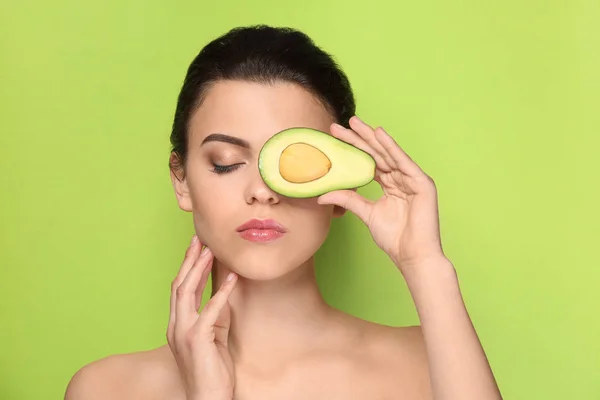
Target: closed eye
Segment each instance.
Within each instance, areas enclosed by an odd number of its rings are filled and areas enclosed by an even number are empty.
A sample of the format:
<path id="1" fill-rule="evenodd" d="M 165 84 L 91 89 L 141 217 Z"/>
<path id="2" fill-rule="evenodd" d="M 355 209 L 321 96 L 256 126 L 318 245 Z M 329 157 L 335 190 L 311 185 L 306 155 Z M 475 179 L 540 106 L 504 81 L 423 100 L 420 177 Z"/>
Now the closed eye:
<path id="1" fill-rule="evenodd" d="M 216 173 L 217 174 L 223 174 L 231 172 L 237 169 L 243 165 L 245 163 L 240 163 L 228 165 L 220 165 L 213 163 L 213 168 L 212 172 Z"/>

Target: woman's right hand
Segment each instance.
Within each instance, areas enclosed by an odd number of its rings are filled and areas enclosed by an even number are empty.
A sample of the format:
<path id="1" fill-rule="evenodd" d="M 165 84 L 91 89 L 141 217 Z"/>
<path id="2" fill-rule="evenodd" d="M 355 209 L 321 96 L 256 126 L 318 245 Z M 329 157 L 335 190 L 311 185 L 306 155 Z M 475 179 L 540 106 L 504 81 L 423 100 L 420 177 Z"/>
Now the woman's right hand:
<path id="1" fill-rule="evenodd" d="M 228 347 L 228 337 L 230 322 L 230 311 L 228 301 L 237 281 L 237 275 L 232 273 L 199 314 L 198 310 L 202 301 L 202 296 L 212 267 L 213 255 L 207 247 L 201 254 L 202 246 L 195 235 L 187 251 L 179 272 L 171 286 L 170 316 L 167 333 L 168 343 L 177 363 L 185 388 L 187 400 L 232 400 L 235 379 L 232 359 Z"/>

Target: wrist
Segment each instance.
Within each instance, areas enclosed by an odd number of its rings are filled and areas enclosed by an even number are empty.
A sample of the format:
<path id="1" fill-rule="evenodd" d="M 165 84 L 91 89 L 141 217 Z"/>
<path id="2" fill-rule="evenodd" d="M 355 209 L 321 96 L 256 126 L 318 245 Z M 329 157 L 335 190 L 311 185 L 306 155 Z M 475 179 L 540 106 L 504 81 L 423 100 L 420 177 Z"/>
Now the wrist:
<path id="1" fill-rule="evenodd" d="M 405 279 L 410 293 L 415 305 L 420 321 L 423 326 L 429 326 L 433 320 L 440 319 L 444 320 L 451 316 L 454 318 L 463 314 L 464 304 L 456 271 L 452 263 L 447 259 L 430 260 L 419 264 L 405 274 Z"/>
<path id="2" fill-rule="evenodd" d="M 401 270 L 408 287 L 411 291 L 419 289 L 425 289 L 431 285 L 435 286 L 441 284 L 456 284 L 458 280 L 456 269 L 450 260 L 444 256 L 436 256 L 430 258 L 404 265 Z"/>

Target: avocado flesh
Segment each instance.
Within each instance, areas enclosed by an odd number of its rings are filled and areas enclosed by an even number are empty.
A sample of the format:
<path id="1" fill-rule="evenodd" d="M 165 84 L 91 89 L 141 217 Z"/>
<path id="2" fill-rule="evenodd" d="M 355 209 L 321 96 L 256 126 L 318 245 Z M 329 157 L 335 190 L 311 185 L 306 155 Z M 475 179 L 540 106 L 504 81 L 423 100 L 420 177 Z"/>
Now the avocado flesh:
<path id="1" fill-rule="evenodd" d="M 260 152 L 258 164 L 260 173 L 263 180 L 272 190 L 287 197 L 298 198 L 314 197 L 334 190 L 358 188 L 367 184 L 374 179 L 376 165 L 374 159 L 367 153 L 324 132 L 308 128 L 291 128 L 282 131 L 271 137 L 263 146 Z"/>

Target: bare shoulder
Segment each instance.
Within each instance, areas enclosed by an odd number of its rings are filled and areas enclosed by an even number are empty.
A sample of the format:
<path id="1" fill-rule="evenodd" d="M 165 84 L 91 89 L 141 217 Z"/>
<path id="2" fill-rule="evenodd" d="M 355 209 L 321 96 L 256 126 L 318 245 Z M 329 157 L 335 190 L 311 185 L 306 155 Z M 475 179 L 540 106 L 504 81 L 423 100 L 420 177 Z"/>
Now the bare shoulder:
<path id="1" fill-rule="evenodd" d="M 376 325 L 374 337 L 378 339 L 378 343 L 373 345 L 376 349 L 376 353 L 381 355 L 382 364 L 389 374 L 389 378 L 398 383 L 398 389 L 402 389 L 406 393 L 411 392 L 410 398 L 421 399 L 431 399 L 432 397 L 427 352 L 421 326 L 394 327 L 381 325 Z"/>
<path id="2" fill-rule="evenodd" d="M 371 323 L 372 337 L 377 339 L 381 345 L 389 346 L 402 352 L 403 355 L 410 356 L 412 361 L 419 362 L 417 361 L 426 362 L 427 357 L 424 339 L 421 327 L 417 325 L 396 327 Z"/>
<path id="3" fill-rule="evenodd" d="M 155 349 L 124 354 L 116 354 L 108 356 L 85 365 L 75 373 L 68 384 L 65 394 L 65 400 L 128 399 L 143 399 L 166 398 L 176 399 L 181 397 L 179 379 L 174 360 L 167 345 Z"/>
<path id="4" fill-rule="evenodd" d="M 406 394 L 407 398 L 422 399 L 431 399 L 431 388 L 427 352 L 421 326 L 413 326 L 394 327 L 360 320 L 361 341 L 373 362 L 390 391 L 401 391 Z"/>

